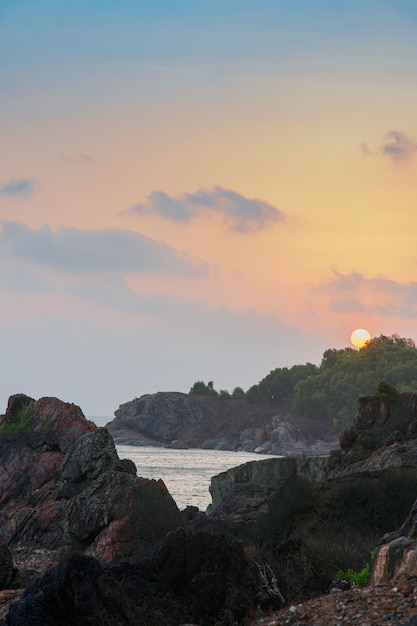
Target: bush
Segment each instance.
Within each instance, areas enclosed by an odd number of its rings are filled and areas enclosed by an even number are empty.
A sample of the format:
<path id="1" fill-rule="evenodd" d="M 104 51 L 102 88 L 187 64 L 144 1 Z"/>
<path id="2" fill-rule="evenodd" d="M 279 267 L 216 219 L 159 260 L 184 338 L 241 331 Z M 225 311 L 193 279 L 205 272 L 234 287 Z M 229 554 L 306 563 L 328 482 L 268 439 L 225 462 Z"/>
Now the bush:
<path id="1" fill-rule="evenodd" d="M 0 427 L 0 438 L 16 435 L 21 435 L 29 433 L 31 424 L 31 419 L 27 415 L 28 406 L 22 406 L 19 410 L 13 413 L 6 413 L 3 423 Z"/>
<path id="2" fill-rule="evenodd" d="M 340 569 L 336 576 L 340 579 L 346 580 L 351 583 L 357 586 L 363 586 L 367 584 L 369 580 L 370 572 L 370 565 L 368 561 L 361 571 L 356 572 L 350 568 L 345 572 Z M 374 556 L 374 552 L 371 552 L 371 561 Z"/>

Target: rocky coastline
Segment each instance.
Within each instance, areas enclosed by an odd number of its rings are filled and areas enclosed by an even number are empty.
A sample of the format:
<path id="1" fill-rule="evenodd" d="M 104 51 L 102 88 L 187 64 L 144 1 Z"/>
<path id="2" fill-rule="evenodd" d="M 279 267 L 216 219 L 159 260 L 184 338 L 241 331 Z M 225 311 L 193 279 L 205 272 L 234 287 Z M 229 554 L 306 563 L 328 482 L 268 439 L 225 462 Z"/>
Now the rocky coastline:
<path id="1" fill-rule="evenodd" d="M 159 392 L 154 394 L 147 394 L 119 406 L 115 413 L 115 418 L 106 425 L 114 440 L 117 444 L 162 446 L 186 449 L 191 447 L 205 449 L 232 450 L 278 455 L 296 454 L 323 455 L 338 447 L 338 433 L 315 422 L 298 424 L 295 416 L 290 413 L 287 407 L 277 407 L 268 403 L 255 403 L 243 398 L 223 398 L 204 395 L 192 395 L 176 392 Z"/>
<path id="2" fill-rule="evenodd" d="M 417 624 L 417 394 L 408 393 L 392 397 L 379 395 L 362 399 L 353 423 L 340 434 L 340 446 L 322 454 L 295 453 L 293 445 L 309 438 L 299 431 L 288 444 L 286 456 L 248 463 L 213 477 L 210 489 L 213 503 L 206 513 L 192 508 L 180 511 L 162 482 L 138 477 L 133 462 L 119 460 L 110 428 L 100 428 L 85 418 L 80 408 L 51 397 L 35 400 L 22 394 L 11 397 L 0 423 L 0 623 L 4 626 L 55 624 L 129 624 L 170 625 L 259 624 L 328 626 L 343 618 L 342 623 L 381 624 L 386 618 L 405 625 Z M 148 416 L 140 428 L 149 435 L 152 426 L 163 445 L 203 443 L 213 435 L 213 424 L 218 423 L 219 412 L 208 425 L 192 403 L 180 394 L 169 405 L 168 418 L 152 425 L 156 407 L 167 406 L 167 397 L 147 398 Z M 339 571 L 360 570 L 368 560 L 371 570 L 367 587 L 342 590 L 334 584 Z M 265 425 L 251 432 L 256 443 L 278 440 L 282 446 L 288 433 L 272 414 L 265 416 Z M 112 424 L 113 435 L 128 425 L 124 409 Z M 248 423 L 240 430 L 232 423 L 235 441 L 243 442 Z M 223 426 L 214 439 L 234 441 Z M 202 424 L 194 438 L 190 435 L 195 420 Z M 183 412 L 175 414 L 178 401 Z"/>

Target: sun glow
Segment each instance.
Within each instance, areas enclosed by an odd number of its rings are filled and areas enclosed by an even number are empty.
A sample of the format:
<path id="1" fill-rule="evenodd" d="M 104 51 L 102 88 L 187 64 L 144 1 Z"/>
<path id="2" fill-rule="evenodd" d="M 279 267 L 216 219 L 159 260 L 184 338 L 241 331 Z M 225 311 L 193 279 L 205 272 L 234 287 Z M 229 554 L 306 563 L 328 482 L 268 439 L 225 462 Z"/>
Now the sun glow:
<path id="1" fill-rule="evenodd" d="M 355 329 L 351 334 L 350 340 L 351 340 L 352 345 L 358 348 L 362 348 L 364 346 L 370 341 L 371 337 L 370 333 L 367 330 L 363 329 Z"/>

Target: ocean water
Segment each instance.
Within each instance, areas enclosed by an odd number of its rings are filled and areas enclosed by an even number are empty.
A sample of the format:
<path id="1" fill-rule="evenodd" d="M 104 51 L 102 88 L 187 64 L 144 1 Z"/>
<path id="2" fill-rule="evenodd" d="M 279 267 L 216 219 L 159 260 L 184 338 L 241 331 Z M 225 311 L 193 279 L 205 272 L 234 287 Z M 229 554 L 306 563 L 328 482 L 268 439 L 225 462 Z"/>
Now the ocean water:
<path id="1" fill-rule="evenodd" d="M 136 464 L 138 476 L 155 479 L 162 479 L 180 509 L 184 508 L 189 505 L 195 506 L 204 511 L 211 502 L 211 496 L 209 492 L 211 477 L 226 470 L 250 461 L 271 458 L 271 455 L 264 455 L 251 453 L 196 449 L 180 450 L 148 446 L 117 445 L 116 448 L 120 459 L 129 458 Z M 107 416 L 88 416 L 87 418 L 99 426 L 104 426 L 114 418 Z"/>
<path id="2" fill-rule="evenodd" d="M 147 446 L 116 445 L 117 451 L 120 459 L 129 458 L 136 464 L 139 476 L 147 478 L 162 479 L 180 509 L 184 508 L 188 505 L 196 506 L 204 511 L 211 502 L 209 488 L 211 477 L 226 470 L 250 461 L 271 458 L 271 455 L 263 455 L 251 453 L 194 449 L 180 450 Z"/>

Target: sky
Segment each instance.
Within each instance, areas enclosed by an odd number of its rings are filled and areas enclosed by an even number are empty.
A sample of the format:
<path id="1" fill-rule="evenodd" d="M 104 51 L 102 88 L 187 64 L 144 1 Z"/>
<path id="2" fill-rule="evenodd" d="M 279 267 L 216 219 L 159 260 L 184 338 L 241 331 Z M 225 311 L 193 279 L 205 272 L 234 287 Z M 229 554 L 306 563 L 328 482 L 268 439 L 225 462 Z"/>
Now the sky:
<path id="1" fill-rule="evenodd" d="M 213 381 L 215 389 L 250 388 L 275 368 L 310 362 L 320 364 L 325 349 L 349 347 L 352 330 L 365 327 L 372 336 L 397 334 L 417 341 L 417 1 L 413 0 L 103 0 L 0 0 L 0 413 L 5 410 L 9 395 L 23 393 L 35 398 L 51 395 L 80 406 L 87 416 L 112 415 L 119 405 L 144 394 L 160 391 L 188 391 L 196 380 Z"/>

